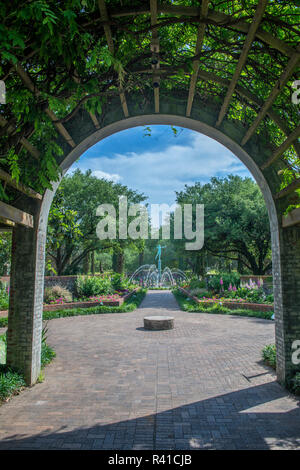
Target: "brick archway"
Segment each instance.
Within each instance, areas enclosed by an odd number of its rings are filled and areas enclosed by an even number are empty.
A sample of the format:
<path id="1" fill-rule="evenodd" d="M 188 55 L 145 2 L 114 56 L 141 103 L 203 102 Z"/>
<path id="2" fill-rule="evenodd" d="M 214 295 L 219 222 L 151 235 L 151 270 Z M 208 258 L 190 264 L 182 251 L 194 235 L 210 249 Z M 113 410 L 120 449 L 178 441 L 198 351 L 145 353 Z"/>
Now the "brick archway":
<path id="1" fill-rule="evenodd" d="M 116 106 L 112 103 L 101 128 L 95 131 L 88 115 L 80 114 L 67 127 L 76 140 L 76 145 L 70 152 L 66 152 L 61 163 L 62 172 L 66 172 L 75 160 L 79 158 L 84 151 L 102 139 L 119 131 L 140 125 L 171 124 L 188 128 L 202 133 L 216 140 L 228 148 L 245 164 L 256 180 L 263 194 L 269 214 L 272 239 L 273 272 L 275 301 L 277 360 L 277 375 L 280 382 L 284 384 L 298 367 L 292 363 L 292 342 L 300 337 L 300 226 L 282 227 L 281 215 L 284 205 L 283 201 L 274 199 L 274 195 L 278 189 L 278 169 L 282 168 L 282 163 L 278 163 L 262 172 L 260 166 L 272 153 L 272 148 L 264 135 L 253 139 L 243 148 L 238 143 L 245 128 L 239 123 L 233 123 L 225 120 L 221 130 L 214 127 L 215 115 L 194 104 L 192 118 L 185 117 L 184 100 L 170 101 L 161 107 L 161 114 L 153 114 L 144 110 L 132 117 L 124 119 L 120 105 Z M 29 208 L 27 199 L 19 202 L 19 208 L 29 210 L 34 216 L 35 225 L 33 231 L 18 225 L 14 230 L 13 239 L 10 304 L 7 349 L 7 360 L 8 364 L 19 369 L 24 373 L 29 384 L 34 383 L 39 375 L 43 300 L 44 268 L 45 248 L 48 214 L 51 202 L 59 183 L 55 183 L 52 191 L 47 190 L 44 195 L 42 201 L 32 201 Z"/>

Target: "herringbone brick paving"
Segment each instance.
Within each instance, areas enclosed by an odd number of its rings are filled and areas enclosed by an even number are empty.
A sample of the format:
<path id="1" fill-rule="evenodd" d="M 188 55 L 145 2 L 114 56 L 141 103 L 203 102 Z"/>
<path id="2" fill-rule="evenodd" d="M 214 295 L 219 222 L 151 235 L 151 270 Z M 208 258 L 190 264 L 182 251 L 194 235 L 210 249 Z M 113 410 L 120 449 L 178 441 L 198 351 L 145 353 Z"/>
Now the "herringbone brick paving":
<path id="1" fill-rule="evenodd" d="M 274 373 L 261 363 L 260 352 L 263 346 L 274 341 L 274 323 L 266 320 L 224 315 L 188 313 L 180 311 L 172 294 L 165 291 L 150 291 L 138 310 L 132 313 L 95 315 L 52 320 L 49 324 L 49 344 L 55 348 L 58 357 L 47 367 L 45 381 L 25 391 L 0 408 L 0 449 L 216 449 L 281 449 L 300 448 L 300 409 L 297 400 L 284 391 L 276 381 Z M 167 314 L 175 316 L 175 329 L 167 331 L 147 331 L 143 329 L 143 316 Z"/>

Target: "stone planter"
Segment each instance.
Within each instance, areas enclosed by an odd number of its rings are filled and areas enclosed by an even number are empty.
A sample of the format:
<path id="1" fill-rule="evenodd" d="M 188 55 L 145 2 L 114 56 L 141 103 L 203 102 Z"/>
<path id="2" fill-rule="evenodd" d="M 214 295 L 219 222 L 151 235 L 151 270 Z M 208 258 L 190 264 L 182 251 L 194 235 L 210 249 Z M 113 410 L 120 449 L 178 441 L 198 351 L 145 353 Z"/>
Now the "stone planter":
<path id="1" fill-rule="evenodd" d="M 144 317 L 144 327 L 145 329 L 154 330 L 166 330 L 173 329 L 174 327 L 174 317 L 166 316 L 151 316 L 147 317 Z"/>

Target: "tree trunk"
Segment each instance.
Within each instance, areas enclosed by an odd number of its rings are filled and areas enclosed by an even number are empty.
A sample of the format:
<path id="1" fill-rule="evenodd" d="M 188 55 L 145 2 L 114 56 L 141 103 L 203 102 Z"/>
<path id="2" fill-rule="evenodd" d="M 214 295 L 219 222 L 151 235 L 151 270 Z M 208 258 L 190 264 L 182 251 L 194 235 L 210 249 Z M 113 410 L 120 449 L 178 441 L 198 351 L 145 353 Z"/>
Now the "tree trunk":
<path id="1" fill-rule="evenodd" d="M 113 254 L 113 270 L 114 272 L 122 274 L 124 271 L 124 261 L 125 259 L 123 250 L 117 249 Z"/>
<path id="2" fill-rule="evenodd" d="M 138 260 L 139 266 L 142 266 L 144 262 L 144 251 L 140 251 L 142 252 L 139 252 L 139 262 Z"/>
<path id="3" fill-rule="evenodd" d="M 115 272 L 117 272 L 117 253 L 115 252 L 113 252 L 112 261 L 112 270 Z"/>
<path id="4" fill-rule="evenodd" d="M 89 272 L 89 261 L 90 255 L 91 254 L 87 253 L 84 259 L 83 264 L 83 270 L 84 274 L 88 274 Z"/>
<path id="5" fill-rule="evenodd" d="M 124 252 L 122 251 L 117 254 L 117 261 L 116 272 L 122 274 L 124 271 L 124 261 L 125 257 L 124 256 Z"/>
<path id="6" fill-rule="evenodd" d="M 91 271 L 92 275 L 95 275 L 95 253 L 93 250 L 91 253 Z"/>
<path id="7" fill-rule="evenodd" d="M 199 276 L 200 276 L 204 277 L 205 273 L 204 256 L 202 253 L 197 253 L 195 263 L 195 273 Z"/>

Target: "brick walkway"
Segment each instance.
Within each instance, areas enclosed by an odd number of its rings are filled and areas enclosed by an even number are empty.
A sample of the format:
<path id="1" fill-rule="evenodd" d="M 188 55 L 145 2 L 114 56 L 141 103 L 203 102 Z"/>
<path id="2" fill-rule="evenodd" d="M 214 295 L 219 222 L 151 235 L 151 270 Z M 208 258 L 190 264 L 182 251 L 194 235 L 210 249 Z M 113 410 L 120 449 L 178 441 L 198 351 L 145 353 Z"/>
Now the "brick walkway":
<path id="1" fill-rule="evenodd" d="M 266 344 L 274 341 L 274 323 L 266 320 L 221 315 L 184 313 L 179 310 L 172 294 L 168 292 L 152 291 L 147 296 L 140 309 L 132 313 L 98 315 L 52 320 L 49 324 L 49 343 L 56 349 L 57 357 L 46 370 L 46 381 L 22 393 L 0 408 L 0 449 L 199 449 L 203 448 L 234 449 L 300 448 L 300 405 L 277 384 L 274 374 L 260 363 L 260 350 Z M 175 316 L 175 330 L 159 332 L 145 331 L 142 327 L 145 314 L 171 314 Z"/>

